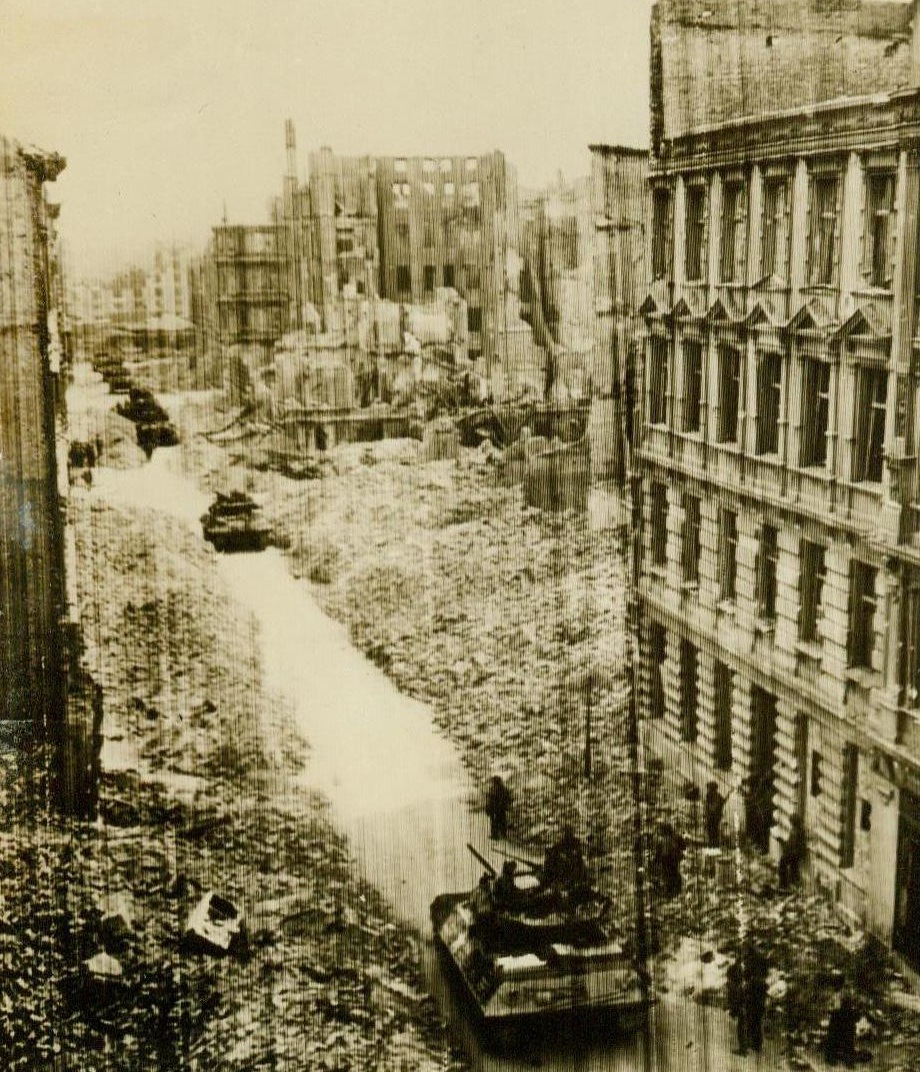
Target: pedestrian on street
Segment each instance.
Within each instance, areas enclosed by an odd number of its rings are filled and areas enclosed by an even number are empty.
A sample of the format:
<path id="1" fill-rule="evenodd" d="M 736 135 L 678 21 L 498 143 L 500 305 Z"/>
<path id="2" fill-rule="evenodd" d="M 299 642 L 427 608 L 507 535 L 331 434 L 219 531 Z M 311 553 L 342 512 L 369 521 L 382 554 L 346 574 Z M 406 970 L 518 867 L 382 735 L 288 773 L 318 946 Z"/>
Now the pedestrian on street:
<path id="1" fill-rule="evenodd" d="M 508 824 L 508 814 L 511 804 L 511 793 L 499 775 L 492 775 L 487 793 L 485 810 L 490 822 L 490 838 L 494 840 L 507 838 Z"/>
<path id="2" fill-rule="evenodd" d="M 743 990 L 743 1012 L 746 1047 L 758 1053 L 762 1050 L 762 1024 L 766 1006 L 768 965 L 766 958 L 752 945 L 745 956 Z"/>
<path id="3" fill-rule="evenodd" d="M 745 1055 L 747 1051 L 747 1035 L 744 1014 L 744 973 L 743 962 L 740 956 L 735 957 L 728 969 L 726 980 L 726 996 L 729 1015 L 736 1021 L 737 1046 L 736 1054 Z"/>
<path id="4" fill-rule="evenodd" d="M 681 864 L 686 847 L 686 841 L 673 827 L 670 823 L 664 822 L 660 826 L 652 863 L 654 870 L 656 882 L 664 897 L 672 898 L 681 893 L 682 885 Z"/>
<path id="5" fill-rule="evenodd" d="M 715 781 L 708 781 L 704 804 L 704 818 L 706 833 L 706 843 L 708 848 L 720 848 L 720 830 L 723 812 L 727 798 L 721 794 Z"/>
<path id="6" fill-rule="evenodd" d="M 784 890 L 799 884 L 801 865 L 805 850 L 805 842 L 804 829 L 801 816 L 796 813 L 790 818 L 790 834 L 783 844 L 778 867 L 780 888 Z"/>
<path id="7" fill-rule="evenodd" d="M 837 1006 L 831 1011 L 824 1043 L 824 1057 L 831 1065 L 840 1062 L 849 1067 L 856 1062 L 856 1027 L 858 1015 L 852 993 L 847 989 L 843 989 L 839 996 Z"/>

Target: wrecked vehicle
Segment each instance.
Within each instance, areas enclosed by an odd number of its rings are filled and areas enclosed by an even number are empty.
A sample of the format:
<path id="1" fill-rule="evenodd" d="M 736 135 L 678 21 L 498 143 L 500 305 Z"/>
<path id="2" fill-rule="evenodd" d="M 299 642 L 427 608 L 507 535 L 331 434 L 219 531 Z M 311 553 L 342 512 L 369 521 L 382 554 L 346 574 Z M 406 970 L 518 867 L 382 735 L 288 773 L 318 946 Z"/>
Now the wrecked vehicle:
<path id="1" fill-rule="evenodd" d="M 212 544 L 217 551 L 262 551 L 268 546 L 271 535 L 271 527 L 264 517 L 262 507 L 250 496 L 242 492 L 233 492 L 226 494 L 218 492 L 214 502 L 201 518 L 204 539 Z"/>
<path id="2" fill-rule="evenodd" d="M 602 1018 L 623 1032 L 637 1030 L 644 1022 L 650 999 L 648 974 L 631 941 L 610 917 L 611 901 L 591 886 L 568 890 L 545 884 L 536 865 L 514 875 L 514 900 L 498 900 L 496 870 L 469 846 L 488 872 L 473 891 L 441 894 L 430 904 L 435 945 L 472 1008 L 473 1016 L 487 1043 L 502 1049 L 516 1044 L 526 1034 L 576 1016 L 579 1027 L 590 1018 Z"/>
<path id="3" fill-rule="evenodd" d="M 232 902 L 212 891 L 204 895 L 190 913 L 181 944 L 184 951 L 203 953 L 217 956 L 238 955 L 245 953 L 247 942 L 247 933 L 242 915 Z"/>

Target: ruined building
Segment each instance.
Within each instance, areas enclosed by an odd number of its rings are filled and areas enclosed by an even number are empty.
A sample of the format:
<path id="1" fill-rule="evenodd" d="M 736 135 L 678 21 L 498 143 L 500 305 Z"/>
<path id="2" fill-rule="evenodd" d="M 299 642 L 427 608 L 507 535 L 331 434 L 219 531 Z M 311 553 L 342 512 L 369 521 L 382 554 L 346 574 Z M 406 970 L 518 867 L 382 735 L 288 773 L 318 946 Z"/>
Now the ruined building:
<path id="1" fill-rule="evenodd" d="M 73 602 L 67 587 L 65 521 L 66 468 L 58 462 L 64 450 L 60 378 L 62 355 L 59 318 L 63 303 L 63 285 L 59 269 L 55 221 L 59 207 L 45 199 L 44 184 L 53 181 L 65 166 L 62 157 L 29 149 L 0 136 L 0 730 L 3 746 L 45 742 L 52 746 L 52 788 L 59 802 L 75 810 L 86 810 L 86 775 L 92 765 L 92 713 L 85 747 L 76 746 L 68 714 L 68 685 L 80 690 L 77 631 L 69 616 Z"/>
<path id="2" fill-rule="evenodd" d="M 466 304 L 468 351 L 498 395 L 518 390 L 514 356 L 522 347 L 519 333 L 529 331 L 518 316 L 517 303 L 508 301 L 511 275 L 516 289 L 517 192 L 515 172 L 500 152 L 468 157 L 397 157 L 341 156 L 326 148 L 310 153 L 307 180 L 299 180 L 294 127 L 286 123 L 287 166 L 281 196 L 274 201 L 270 222 L 259 226 L 216 226 L 208 257 L 196 267 L 192 301 L 198 331 L 212 346 L 248 346 L 268 360 L 275 342 L 286 332 L 305 330 L 329 333 L 347 330 L 345 300 L 379 297 L 403 305 L 422 305 L 435 301 L 438 290 L 455 289 Z"/>
<path id="3" fill-rule="evenodd" d="M 749 779 L 748 833 L 763 850 L 775 853 L 796 811 L 805 818 L 811 875 L 838 903 L 920 968 L 920 514 L 917 483 L 918 391 L 917 266 L 920 183 L 920 55 L 911 4 L 825 0 L 658 0 L 652 22 L 652 160 L 650 177 L 649 288 L 643 306 L 643 392 L 637 460 L 645 519 L 641 584 L 646 741 L 698 784 L 713 776 L 725 787 Z"/>

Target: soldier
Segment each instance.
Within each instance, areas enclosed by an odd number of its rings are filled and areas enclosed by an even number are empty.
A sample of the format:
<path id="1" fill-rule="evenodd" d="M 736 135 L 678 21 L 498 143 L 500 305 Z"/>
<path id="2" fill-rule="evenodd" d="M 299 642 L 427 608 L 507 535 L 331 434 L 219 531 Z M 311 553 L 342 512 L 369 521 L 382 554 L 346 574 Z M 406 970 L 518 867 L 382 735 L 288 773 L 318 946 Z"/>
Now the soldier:
<path id="1" fill-rule="evenodd" d="M 511 794 L 501 777 L 497 775 L 492 775 L 487 793 L 485 810 L 490 822 L 490 839 L 506 838 L 508 828 L 507 815 L 511 805 Z"/>
<path id="2" fill-rule="evenodd" d="M 720 830 L 723 811 L 726 799 L 719 791 L 717 783 L 713 781 L 708 781 L 704 805 L 704 816 L 707 848 L 718 848 L 720 844 Z"/>
<path id="3" fill-rule="evenodd" d="M 779 884 L 781 889 L 786 889 L 799 883 L 801 865 L 805 849 L 805 837 L 801 816 L 794 814 L 790 820 L 790 833 L 783 845 L 778 866 L 779 870 Z"/>
<path id="4" fill-rule="evenodd" d="M 544 861 L 542 880 L 544 885 L 561 885 L 575 887 L 583 886 L 587 883 L 588 877 L 581 841 L 576 837 L 571 826 L 566 825 L 563 830 L 562 837 L 547 850 Z"/>

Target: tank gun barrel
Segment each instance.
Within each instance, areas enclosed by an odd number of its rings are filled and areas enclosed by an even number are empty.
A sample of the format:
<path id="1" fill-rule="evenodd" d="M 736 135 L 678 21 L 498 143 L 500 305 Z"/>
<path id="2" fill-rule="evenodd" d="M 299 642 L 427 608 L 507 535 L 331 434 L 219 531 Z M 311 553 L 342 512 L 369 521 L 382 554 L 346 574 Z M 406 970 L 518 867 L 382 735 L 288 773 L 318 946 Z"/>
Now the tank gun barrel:
<path id="1" fill-rule="evenodd" d="M 486 869 L 493 878 L 497 876 L 497 872 L 493 865 L 482 855 L 480 854 L 472 844 L 467 843 L 467 848 L 478 862 Z"/>
<path id="2" fill-rule="evenodd" d="M 543 865 L 532 860 L 496 849 L 495 851 L 504 858 L 512 860 L 525 866 L 535 872 L 540 873 L 543 869 Z"/>

